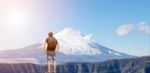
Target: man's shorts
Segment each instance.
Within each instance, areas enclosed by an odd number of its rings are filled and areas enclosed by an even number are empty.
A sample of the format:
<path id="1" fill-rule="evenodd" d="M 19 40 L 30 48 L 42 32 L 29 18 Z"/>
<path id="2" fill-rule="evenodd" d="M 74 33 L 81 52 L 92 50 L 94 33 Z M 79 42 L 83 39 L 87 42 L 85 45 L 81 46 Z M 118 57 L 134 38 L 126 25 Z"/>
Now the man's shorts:
<path id="1" fill-rule="evenodd" d="M 48 51 L 47 54 L 47 60 L 50 61 L 54 62 L 55 60 L 56 52 L 54 51 Z"/>

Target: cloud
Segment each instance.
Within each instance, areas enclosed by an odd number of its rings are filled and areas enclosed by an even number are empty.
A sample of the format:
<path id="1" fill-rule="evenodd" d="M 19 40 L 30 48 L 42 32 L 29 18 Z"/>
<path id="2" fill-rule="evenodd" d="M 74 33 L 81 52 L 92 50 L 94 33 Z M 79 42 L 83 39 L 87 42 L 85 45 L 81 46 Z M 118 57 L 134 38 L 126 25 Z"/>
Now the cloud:
<path id="1" fill-rule="evenodd" d="M 135 30 L 135 28 L 145 33 L 146 34 L 150 34 L 150 25 L 147 24 L 147 22 L 140 22 L 136 24 L 128 24 L 122 25 L 117 28 L 116 34 L 119 36 L 123 36 L 127 35 L 134 30 Z"/>
<path id="2" fill-rule="evenodd" d="M 125 25 L 119 26 L 116 32 L 117 35 L 120 36 L 124 36 L 128 34 L 134 29 L 134 25 L 132 24 L 127 24 Z"/>
<path id="3" fill-rule="evenodd" d="M 137 24 L 139 30 L 147 34 L 150 34 L 150 25 L 149 25 L 145 22 L 139 22 L 141 23 Z"/>
<path id="4" fill-rule="evenodd" d="M 68 37 L 69 38 L 69 37 L 74 37 L 74 39 L 76 39 L 76 40 L 81 40 L 85 42 L 92 42 L 93 41 L 93 35 L 92 34 L 86 34 L 87 35 L 83 34 L 79 31 L 72 28 L 66 28 L 64 30 L 56 34 L 56 36 L 61 36 L 62 37 L 65 38 L 65 37 Z M 68 36 L 69 36 L 69 37 Z"/>
<path id="5" fill-rule="evenodd" d="M 58 40 L 59 43 L 61 47 L 60 52 L 62 52 L 66 54 L 77 55 L 77 54 L 80 55 L 96 55 L 101 54 L 101 51 L 97 50 L 99 49 L 94 48 L 89 45 L 90 43 L 94 43 L 92 36 L 92 34 L 84 34 L 79 31 L 72 28 L 65 28 L 65 29 L 59 32 L 54 35 Z"/>

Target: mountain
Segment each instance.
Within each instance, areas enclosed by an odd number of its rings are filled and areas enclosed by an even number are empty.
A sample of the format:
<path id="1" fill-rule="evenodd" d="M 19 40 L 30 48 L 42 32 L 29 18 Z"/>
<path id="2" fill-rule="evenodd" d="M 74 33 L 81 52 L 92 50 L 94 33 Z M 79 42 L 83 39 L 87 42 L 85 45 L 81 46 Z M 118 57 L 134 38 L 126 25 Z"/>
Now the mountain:
<path id="1" fill-rule="evenodd" d="M 112 60 L 101 62 L 71 62 L 63 64 L 59 64 L 57 67 L 57 73 L 150 73 L 150 56 L 146 56 L 148 57 L 142 57 L 126 59 L 116 60 Z M 0 73 L 45 73 L 47 70 L 47 66 L 40 65 L 29 63 L 25 63 L 9 64 L 3 64 L 5 63 L 1 64 L 0 62 Z"/>
<path id="2" fill-rule="evenodd" d="M 60 48 L 58 53 L 56 57 L 56 59 L 57 63 L 74 62 L 97 62 L 104 61 L 112 59 L 116 59 L 129 58 L 134 57 L 120 52 L 118 52 L 109 48 L 103 46 L 93 41 L 92 35 L 91 34 L 85 35 L 81 34 L 80 32 L 70 28 L 67 28 L 60 32 L 56 33 L 56 35 L 53 35 L 58 39 L 59 45 L 60 43 Z M 46 55 L 44 54 L 44 50 L 42 44 L 43 43 L 39 43 L 35 44 L 19 49 L 4 51 L 0 52 L 0 58 L 11 59 L 22 58 L 35 59 L 40 62 L 39 63 L 43 64 L 47 62 L 46 59 Z"/>
<path id="3" fill-rule="evenodd" d="M 150 73 L 150 56 L 146 56 L 148 57 L 142 57 L 129 59 L 113 60 L 106 61 L 102 62 L 93 62 L 95 63 L 87 62 L 80 62 L 82 63 L 73 62 L 67 63 L 59 66 L 57 70 L 57 73 Z"/>
<path id="4" fill-rule="evenodd" d="M 0 66 L 0 73 L 43 73 L 39 70 L 42 69 L 42 66 L 34 64 L 28 63 L 19 63 L 13 64 L 1 63 Z"/>

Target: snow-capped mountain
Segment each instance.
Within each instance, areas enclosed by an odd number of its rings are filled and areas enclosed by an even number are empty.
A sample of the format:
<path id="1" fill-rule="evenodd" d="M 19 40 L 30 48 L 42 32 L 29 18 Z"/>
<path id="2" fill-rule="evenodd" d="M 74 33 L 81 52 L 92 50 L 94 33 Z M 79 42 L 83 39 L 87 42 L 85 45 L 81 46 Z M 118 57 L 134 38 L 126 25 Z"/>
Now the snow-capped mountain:
<path id="1" fill-rule="evenodd" d="M 88 35 L 82 36 L 79 31 L 76 31 L 70 28 L 68 28 L 66 29 L 61 32 L 60 32 L 54 36 L 58 39 L 58 43 L 59 42 L 61 47 L 60 52 L 63 52 L 64 54 L 71 55 L 97 55 L 101 54 L 101 51 L 99 49 L 92 47 L 89 45 L 91 42 L 91 35 Z"/>
<path id="2" fill-rule="evenodd" d="M 80 32 L 70 28 L 67 28 L 60 32 L 55 34 L 54 36 L 57 38 L 60 45 L 59 51 L 56 57 L 56 61 L 59 63 L 70 62 L 81 62 L 86 61 L 95 62 L 108 60 L 113 59 L 129 58 L 132 57 L 132 56 L 118 52 L 103 46 L 97 43 L 92 40 L 92 35 L 90 34 L 86 35 L 82 35 Z M 0 58 L 10 59 L 23 58 L 29 58 L 33 59 L 33 58 L 40 62 L 42 64 L 46 63 L 47 62 L 46 55 L 45 56 L 44 51 L 42 43 L 38 43 L 20 49 L 4 51 L 0 52 Z"/>

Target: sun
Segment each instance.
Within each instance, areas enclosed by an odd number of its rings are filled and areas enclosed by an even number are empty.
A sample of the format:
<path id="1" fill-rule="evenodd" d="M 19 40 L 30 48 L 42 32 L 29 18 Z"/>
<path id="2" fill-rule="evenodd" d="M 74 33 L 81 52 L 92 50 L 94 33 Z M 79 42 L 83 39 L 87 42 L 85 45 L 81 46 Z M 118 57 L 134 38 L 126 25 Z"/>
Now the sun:
<path id="1" fill-rule="evenodd" d="M 24 17 L 25 15 L 23 11 L 19 10 L 12 10 L 14 11 L 10 11 L 9 15 L 8 13 L 9 19 L 12 23 L 19 23 L 23 22 Z"/>
<path id="2" fill-rule="evenodd" d="M 27 22 L 26 24 L 27 20 L 27 15 L 26 11 L 25 11 L 22 9 L 11 9 L 7 11 L 6 18 L 7 24 L 6 24 L 8 28 L 9 26 L 9 29 L 22 29 L 26 26 Z"/>

